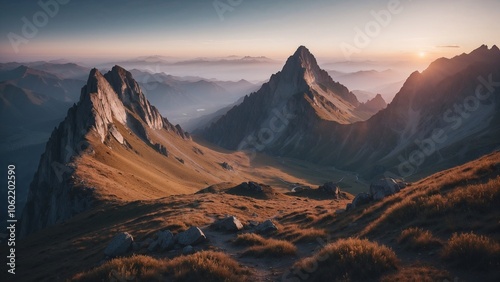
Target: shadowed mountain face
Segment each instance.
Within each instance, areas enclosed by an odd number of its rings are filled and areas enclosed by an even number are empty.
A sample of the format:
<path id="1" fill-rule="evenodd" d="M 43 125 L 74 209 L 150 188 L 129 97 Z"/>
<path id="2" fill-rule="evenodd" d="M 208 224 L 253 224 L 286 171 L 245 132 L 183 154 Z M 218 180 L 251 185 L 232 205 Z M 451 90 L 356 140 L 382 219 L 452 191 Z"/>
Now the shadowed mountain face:
<path id="1" fill-rule="evenodd" d="M 248 149 L 248 145 L 256 144 L 274 145 L 276 140 L 282 138 L 286 142 L 295 142 L 288 137 L 297 138 L 322 121 L 331 121 L 340 124 L 347 124 L 358 121 L 364 120 L 376 112 L 372 112 L 368 117 L 359 108 L 360 104 L 355 95 L 344 86 L 332 80 L 325 70 L 320 69 L 314 57 L 307 48 L 301 46 L 287 61 L 282 70 L 271 77 L 268 83 L 264 84 L 260 90 L 246 97 L 242 103 L 232 109 L 224 116 L 205 130 L 204 137 L 214 143 L 229 149 Z M 295 137 L 283 135 L 285 129 L 294 132 Z"/>
<path id="2" fill-rule="evenodd" d="M 483 46 L 468 54 L 464 54 L 451 59 L 440 59 L 431 64 L 423 73 L 414 72 L 407 80 L 390 105 L 367 121 L 352 123 L 357 120 L 356 109 L 359 105 L 351 93 L 344 87 L 331 81 L 314 63 L 313 58 L 303 46 L 290 58 L 281 72 L 275 75 L 256 93 L 246 98 L 242 104 L 234 108 L 205 131 L 204 136 L 209 140 L 225 148 L 267 152 L 276 155 L 296 158 L 356 171 L 369 178 L 389 172 L 400 177 L 409 177 L 416 174 L 430 172 L 475 158 L 500 146 L 499 111 L 500 51 L 495 45 L 490 49 Z M 274 120 L 271 113 L 276 113 Z"/>

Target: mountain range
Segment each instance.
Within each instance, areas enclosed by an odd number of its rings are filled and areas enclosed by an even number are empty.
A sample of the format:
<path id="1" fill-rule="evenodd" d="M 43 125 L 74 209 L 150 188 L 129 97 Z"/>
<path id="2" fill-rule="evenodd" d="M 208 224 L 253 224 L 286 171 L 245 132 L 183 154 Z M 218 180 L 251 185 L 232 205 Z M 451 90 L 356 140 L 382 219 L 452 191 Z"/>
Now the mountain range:
<path id="1" fill-rule="evenodd" d="M 224 148 L 246 150 L 251 152 L 263 151 L 276 156 L 296 158 L 351 171 L 356 171 L 368 179 L 388 173 L 408 177 L 424 172 L 429 168 L 448 167 L 477 157 L 498 147 L 500 132 L 496 125 L 498 121 L 498 89 L 494 80 L 499 77 L 500 51 L 495 45 L 490 49 L 483 45 L 469 54 L 465 54 L 449 59 L 442 58 L 434 62 L 422 73 L 414 72 L 406 81 L 392 102 L 385 108 L 364 122 L 360 114 L 359 103 L 354 95 L 345 86 L 334 82 L 316 63 L 313 57 L 305 47 L 301 47 L 288 60 L 282 71 L 272 76 L 269 82 L 207 128 L 203 135 L 208 140 Z M 474 91 L 481 86 L 485 94 Z"/>

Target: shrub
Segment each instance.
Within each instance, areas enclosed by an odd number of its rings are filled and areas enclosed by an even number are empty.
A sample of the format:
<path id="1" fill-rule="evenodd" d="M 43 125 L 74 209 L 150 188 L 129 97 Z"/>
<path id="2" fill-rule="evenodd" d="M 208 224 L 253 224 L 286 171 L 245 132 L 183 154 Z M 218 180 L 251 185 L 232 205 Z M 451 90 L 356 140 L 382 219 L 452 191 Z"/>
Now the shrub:
<path id="1" fill-rule="evenodd" d="M 490 269 L 498 267 L 500 263 L 500 244 L 497 242 L 485 236 L 477 235 L 473 233 L 465 233 L 459 234 L 455 233 L 449 240 L 442 251 L 442 258 L 460 267 L 470 269 Z"/>
<path id="2" fill-rule="evenodd" d="M 235 240 L 234 239 L 233 244 L 242 246 L 246 246 L 263 245 L 266 241 L 266 239 L 259 235 L 251 233 L 247 233 L 243 234 L 239 234 Z"/>
<path id="3" fill-rule="evenodd" d="M 298 252 L 296 246 L 289 242 L 281 240 L 271 239 L 267 239 L 263 245 L 259 245 L 253 246 L 247 249 L 242 255 L 244 256 L 267 257 L 278 257 L 294 255 Z"/>
<path id="4" fill-rule="evenodd" d="M 310 281 L 342 281 L 349 280 L 360 281 L 375 280 L 385 273 L 398 268 L 399 261 L 394 252 L 385 246 L 366 240 L 350 238 L 348 239 L 342 239 L 325 247 L 313 256 L 302 260 L 294 265 L 294 269 L 306 272 Z"/>
<path id="5" fill-rule="evenodd" d="M 123 258 L 116 258 L 105 263 L 104 264 L 89 271 L 77 274 L 72 280 L 84 282 L 86 281 L 90 282 L 99 281 L 130 281 L 139 280 L 144 281 L 161 280 L 163 272 L 166 266 L 166 261 L 155 259 L 151 257 L 140 255 Z"/>
<path id="6" fill-rule="evenodd" d="M 417 250 L 426 250 L 441 246 L 442 245 L 440 241 L 434 237 L 430 231 L 424 230 L 420 228 L 416 228 L 412 227 L 402 231 L 398 239 L 398 243 L 405 245 L 408 249 Z"/>
<path id="7" fill-rule="evenodd" d="M 187 256 L 181 256 L 170 260 L 156 259 L 148 256 L 138 255 L 131 257 L 113 259 L 98 267 L 86 272 L 75 275 L 72 280 L 79 281 L 87 281 L 91 282 L 98 281 L 172 281 L 170 280 L 192 282 L 203 281 L 248 281 L 249 271 L 245 269 L 234 260 L 224 253 L 209 251 L 205 251 Z"/>
<path id="8" fill-rule="evenodd" d="M 197 282 L 200 281 L 248 281 L 248 276 L 250 272 L 241 266 L 233 259 L 224 253 L 209 251 L 204 251 L 188 256 L 184 256 L 178 257 L 168 262 L 167 267 L 169 270 L 169 274 L 173 277 L 175 281 Z"/>

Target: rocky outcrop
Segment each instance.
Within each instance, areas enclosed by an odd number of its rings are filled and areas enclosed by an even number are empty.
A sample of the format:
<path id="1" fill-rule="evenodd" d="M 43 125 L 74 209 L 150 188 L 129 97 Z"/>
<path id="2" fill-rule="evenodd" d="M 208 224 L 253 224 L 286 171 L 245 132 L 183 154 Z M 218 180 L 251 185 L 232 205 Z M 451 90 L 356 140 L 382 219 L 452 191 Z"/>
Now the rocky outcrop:
<path id="1" fill-rule="evenodd" d="M 265 234 L 277 231 L 278 229 L 278 228 L 271 220 L 267 220 L 259 224 L 255 227 L 255 232 L 256 232 L 260 234 Z"/>
<path id="2" fill-rule="evenodd" d="M 335 199 L 339 199 L 340 197 L 340 189 L 337 183 L 332 182 L 328 182 L 318 187 L 319 190 L 324 192 L 329 195 L 333 195 Z"/>
<path id="3" fill-rule="evenodd" d="M 215 222 L 213 225 L 216 229 L 218 229 L 230 232 L 236 232 L 242 230 L 244 227 L 242 223 L 234 216 L 229 216 L 225 218 Z"/>
<path id="4" fill-rule="evenodd" d="M 104 251 L 104 254 L 109 257 L 116 257 L 121 256 L 127 253 L 131 248 L 134 241 L 133 236 L 126 232 L 122 232 L 124 233 L 117 234 L 108 245 Z"/>
<path id="5" fill-rule="evenodd" d="M 103 75 L 96 69 L 91 69 L 86 85 L 82 88 L 79 102 L 69 110 L 66 117 L 53 132 L 41 157 L 38 169 L 30 186 L 27 202 L 21 220 L 20 235 L 24 236 L 47 226 L 62 222 L 75 215 L 91 207 L 95 200 L 94 194 L 96 187 L 88 187 L 84 179 L 76 179 L 74 172 L 76 167 L 73 161 L 75 157 L 84 154 L 94 154 L 92 139 L 105 144 L 108 140 L 114 140 L 126 147 L 127 143 L 126 138 L 118 129 L 118 125 L 123 126 L 142 139 L 151 147 L 156 147 L 149 140 L 148 134 L 150 130 L 166 129 L 175 132 L 180 138 L 189 139 L 179 126 L 172 125 L 166 119 L 162 118 L 156 108 L 151 106 L 129 72 L 116 65 L 111 71 Z M 159 152 L 168 154 L 166 148 L 159 147 Z"/>
<path id="6" fill-rule="evenodd" d="M 187 230 L 176 235 L 176 240 L 178 244 L 185 246 L 198 244 L 206 240 L 206 237 L 204 233 L 198 227 L 192 226 Z"/>
<path id="7" fill-rule="evenodd" d="M 390 178 L 384 178 L 386 179 L 381 179 L 375 182 L 370 185 L 370 193 L 372 196 L 374 200 L 380 200 L 386 197 L 394 194 L 400 191 L 400 187 L 396 181 L 394 179 Z"/>

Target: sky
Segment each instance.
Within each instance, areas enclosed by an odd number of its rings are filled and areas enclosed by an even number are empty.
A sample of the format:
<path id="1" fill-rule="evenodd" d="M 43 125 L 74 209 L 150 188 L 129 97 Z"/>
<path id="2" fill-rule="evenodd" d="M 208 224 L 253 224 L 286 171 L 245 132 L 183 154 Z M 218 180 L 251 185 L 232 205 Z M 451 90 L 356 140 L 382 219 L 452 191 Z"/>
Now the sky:
<path id="1" fill-rule="evenodd" d="M 128 1 L 109 0 L 93 1 L 62 0 L 12 1 L 0 0 L 0 62 L 61 59 L 84 61 L 121 59 L 152 55 L 172 56 L 182 58 L 235 56 L 266 56 L 272 58 L 286 58 L 300 45 L 306 45 L 316 57 L 340 60 L 370 60 L 391 59 L 422 60 L 429 61 L 442 56 L 448 57 L 471 51 L 483 44 L 491 45 L 500 43 L 500 16 L 500 0 L 443 0 L 439 1 L 423 0 L 309 0 L 206 0 L 162 1 L 158 0 Z"/>

